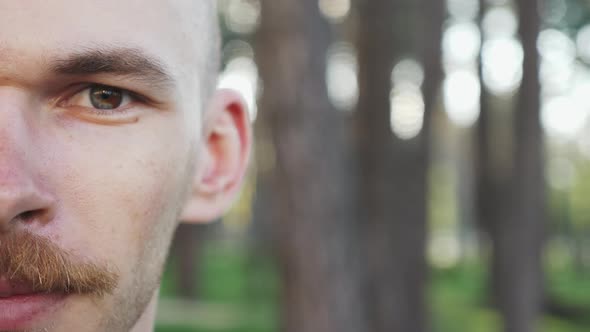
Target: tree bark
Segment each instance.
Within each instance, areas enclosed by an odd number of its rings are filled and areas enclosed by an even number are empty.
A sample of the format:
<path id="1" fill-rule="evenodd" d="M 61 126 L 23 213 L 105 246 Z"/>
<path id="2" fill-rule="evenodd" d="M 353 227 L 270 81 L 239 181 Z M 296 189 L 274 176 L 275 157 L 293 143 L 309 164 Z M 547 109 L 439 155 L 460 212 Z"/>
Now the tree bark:
<path id="1" fill-rule="evenodd" d="M 172 246 L 171 255 L 174 256 L 177 264 L 176 275 L 178 287 L 178 292 L 180 296 L 190 299 L 198 299 L 198 279 L 200 263 L 200 251 L 202 238 L 203 227 L 198 225 L 180 224 L 176 232 L 175 239 Z"/>
<path id="2" fill-rule="evenodd" d="M 499 279 L 497 283 L 500 310 L 504 320 L 504 331 L 509 332 L 532 332 L 537 330 L 543 299 L 543 281 L 542 252 L 546 219 L 545 212 L 545 197 L 543 133 L 540 121 L 540 102 L 539 61 L 536 44 L 538 37 L 540 24 L 538 2 L 534 0 L 517 0 L 520 22 L 519 31 L 524 51 L 523 79 L 513 120 L 513 162 L 507 196 L 511 199 L 508 205 L 510 216 L 501 220 L 497 228 L 495 252 L 495 266 L 498 270 L 496 275 Z"/>
<path id="3" fill-rule="evenodd" d="M 371 327 L 369 331 L 382 332 L 425 332 L 427 324 L 425 297 L 425 286 L 427 279 L 425 256 L 427 211 L 427 174 L 429 163 L 430 115 L 435 107 L 442 73 L 440 61 L 440 43 L 444 6 L 442 1 L 366 0 L 359 2 L 359 34 L 358 38 L 360 95 L 356 118 L 358 159 L 360 166 L 360 175 L 359 201 L 361 205 L 359 221 L 363 224 L 366 248 L 368 280 L 367 288 Z M 416 137 L 407 141 L 395 137 L 390 126 L 390 112 L 391 72 L 395 62 L 404 53 L 418 53 L 427 74 L 423 86 L 425 108 L 424 125 L 421 133 Z M 421 41 L 417 46 L 411 40 Z"/>
<path id="4" fill-rule="evenodd" d="M 276 242 L 283 281 L 283 332 L 349 332 L 370 331 L 364 325 L 358 252 L 352 200 L 353 189 L 349 167 L 351 163 L 346 148 L 344 115 L 335 111 L 328 100 L 325 79 L 326 55 L 331 40 L 329 24 L 320 16 L 317 0 L 262 0 L 261 25 L 257 36 L 256 55 L 264 87 L 261 108 L 268 118 L 276 150 L 276 163 L 274 187 L 277 214 L 275 218 L 278 236 Z"/>
<path id="5" fill-rule="evenodd" d="M 497 201 L 500 197 L 494 193 L 497 191 L 496 184 L 497 175 L 493 167 L 492 143 L 490 129 L 491 123 L 490 97 L 485 86 L 483 76 L 483 63 L 480 51 L 479 66 L 479 77 L 481 86 L 480 105 L 480 112 L 476 127 L 475 137 L 477 142 L 475 152 L 476 193 L 477 192 L 476 206 L 478 222 L 484 232 L 491 236 L 493 226 L 498 220 L 497 212 L 498 210 Z M 480 11 L 479 16 L 479 25 L 481 30 L 484 15 L 487 7 L 487 0 L 479 0 Z M 484 41 L 482 32 L 482 45 Z"/>

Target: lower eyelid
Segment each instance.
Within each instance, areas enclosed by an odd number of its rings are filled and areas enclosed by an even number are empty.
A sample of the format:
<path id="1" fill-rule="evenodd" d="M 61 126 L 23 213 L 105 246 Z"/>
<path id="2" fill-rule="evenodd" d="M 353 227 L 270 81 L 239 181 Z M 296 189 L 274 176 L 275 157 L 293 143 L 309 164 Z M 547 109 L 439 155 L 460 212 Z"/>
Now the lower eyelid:
<path id="1" fill-rule="evenodd" d="M 89 110 L 78 110 L 72 109 L 65 111 L 70 114 L 72 117 L 85 122 L 90 123 L 101 125 L 121 125 L 137 123 L 141 117 L 135 112 L 131 112 L 130 108 L 120 111 L 104 111 L 95 109 Z"/>

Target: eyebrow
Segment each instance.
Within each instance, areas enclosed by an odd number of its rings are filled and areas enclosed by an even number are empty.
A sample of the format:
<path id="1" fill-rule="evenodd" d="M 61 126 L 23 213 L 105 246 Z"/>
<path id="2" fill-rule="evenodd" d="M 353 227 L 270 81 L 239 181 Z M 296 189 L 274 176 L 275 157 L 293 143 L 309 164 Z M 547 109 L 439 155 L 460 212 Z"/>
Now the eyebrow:
<path id="1" fill-rule="evenodd" d="M 117 75 L 151 84 L 166 86 L 172 86 L 175 81 L 161 61 L 139 49 L 133 48 L 100 48 L 96 49 L 87 49 L 81 52 L 70 54 L 52 61 L 51 68 L 52 72 L 60 75 L 83 76 L 105 74 Z"/>

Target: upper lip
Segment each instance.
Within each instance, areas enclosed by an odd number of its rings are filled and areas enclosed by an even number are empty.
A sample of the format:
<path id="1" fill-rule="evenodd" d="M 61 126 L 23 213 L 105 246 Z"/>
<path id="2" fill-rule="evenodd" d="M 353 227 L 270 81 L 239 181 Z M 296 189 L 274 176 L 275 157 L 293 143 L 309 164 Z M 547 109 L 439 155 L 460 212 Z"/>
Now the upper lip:
<path id="1" fill-rule="evenodd" d="M 13 296 L 33 294 L 35 292 L 33 288 L 25 283 L 13 281 L 10 280 L 5 277 L 0 276 L 0 298 L 8 298 Z"/>

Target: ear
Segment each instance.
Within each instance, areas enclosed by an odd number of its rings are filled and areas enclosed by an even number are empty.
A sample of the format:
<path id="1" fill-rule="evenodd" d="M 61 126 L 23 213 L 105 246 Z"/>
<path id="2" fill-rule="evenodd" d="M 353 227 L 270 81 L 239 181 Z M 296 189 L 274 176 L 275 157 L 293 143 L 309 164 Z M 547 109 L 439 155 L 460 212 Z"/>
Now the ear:
<path id="1" fill-rule="evenodd" d="M 203 120 L 203 137 L 200 143 L 200 153 L 194 174 L 192 189 L 186 202 L 180 217 L 182 222 L 193 223 L 202 223 L 211 221 L 220 217 L 229 209 L 236 198 L 239 191 L 248 166 L 251 149 L 252 138 L 250 121 L 245 101 L 237 92 L 226 89 L 216 91 Z"/>

